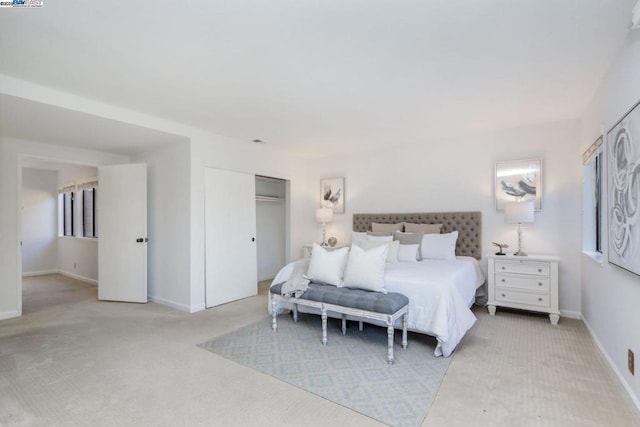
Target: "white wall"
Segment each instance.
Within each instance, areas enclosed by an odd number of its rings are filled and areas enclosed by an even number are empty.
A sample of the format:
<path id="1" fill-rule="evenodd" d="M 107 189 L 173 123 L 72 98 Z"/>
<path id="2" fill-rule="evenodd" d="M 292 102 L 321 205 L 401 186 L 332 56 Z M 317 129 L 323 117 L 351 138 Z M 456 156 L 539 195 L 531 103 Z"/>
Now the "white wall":
<path id="1" fill-rule="evenodd" d="M 98 283 L 98 239 L 93 239 L 70 237 L 58 237 L 58 264 L 60 273 L 70 276 L 83 281 L 97 285 Z M 82 181 L 99 176 L 97 167 L 68 164 L 61 167 L 58 174 L 58 187 L 72 184 L 77 181 Z M 76 218 L 81 218 L 78 202 L 74 206 Z M 75 220 L 75 235 L 78 236 L 78 231 L 80 227 L 79 220 Z M 98 216 L 101 214 L 96 212 Z"/>
<path id="2" fill-rule="evenodd" d="M 273 279 L 285 262 L 286 238 L 286 182 L 256 178 L 256 195 L 265 195 L 279 197 L 281 201 L 256 201 L 256 224 L 257 272 L 259 281 Z"/>
<path id="3" fill-rule="evenodd" d="M 190 296 L 190 227 L 188 210 L 190 205 L 190 143 L 186 142 L 172 144 L 137 156 L 136 161 L 147 162 L 148 200 L 148 277 L 148 295 L 151 300 L 188 312 L 192 311 Z"/>
<path id="4" fill-rule="evenodd" d="M 98 239 L 80 239 L 68 237 L 58 237 L 59 273 L 96 285 L 98 285 Z"/>
<path id="5" fill-rule="evenodd" d="M 482 211 L 482 254 L 496 252 L 491 241 L 505 241 L 513 248 L 517 246 L 516 227 L 504 223 L 503 213 L 495 211 L 494 194 L 494 170 L 496 161 L 543 158 L 543 211 L 535 213 L 535 224 L 526 225 L 524 247 L 530 253 L 552 253 L 561 256 L 560 277 L 560 309 L 564 315 L 578 317 L 580 309 L 581 165 L 579 154 L 579 121 L 566 121 L 535 126 L 529 126 L 481 136 L 409 146 L 398 146 L 385 150 L 327 158 L 311 162 L 310 170 L 316 173 L 310 184 L 313 201 L 309 203 L 314 208 L 319 205 L 319 180 L 323 177 L 345 176 L 345 214 L 336 214 L 333 222 L 327 225 L 327 236 L 337 236 L 339 242 L 349 242 L 353 213 L 472 211 Z M 306 229 L 315 231 L 307 239 L 320 241 L 321 229 L 310 212 L 304 217 Z"/>
<path id="6" fill-rule="evenodd" d="M 28 168 L 23 168 L 22 173 L 22 267 L 23 276 L 56 272 L 58 268 L 57 225 L 57 172 L 52 170 L 44 170 Z"/>
<path id="7" fill-rule="evenodd" d="M 21 162 L 22 157 L 37 157 L 63 161 L 95 165 L 106 164 L 127 163 L 128 157 L 94 151 L 28 141 L 17 140 L 3 136 L 0 140 L 0 204 L 0 319 L 20 316 L 22 311 L 21 296 L 22 257 L 19 243 L 21 239 L 21 213 L 18 208 L 21 204 L 22 172 Z"/>
<path id="8" fill-rule="evenodd" d="M 632 376 L 627 369 L 627 350 L 632 349 L 636 355 L 640 355 L 640 342 L 637 337 L 640 326 L 640 311 L 637 306 L 640 301 L 640 277 L 622 270 L 607 263 L 605 254 L 603 265 L 586 255 L 582 256 L 582 314 L 585 321 L 619 377 L 634 398 L 636 405 L 640 407 L 640 376 Z M 586 149 L 598 136 L 602 127 L 606 133 L 640 98 L 640 30 L 630 34 L 628 41 L 611 68 L 583 117 L 581 129 L 581 148 Z M 608 237 L 605 228 L 602 244 L 606 251 Z"/>

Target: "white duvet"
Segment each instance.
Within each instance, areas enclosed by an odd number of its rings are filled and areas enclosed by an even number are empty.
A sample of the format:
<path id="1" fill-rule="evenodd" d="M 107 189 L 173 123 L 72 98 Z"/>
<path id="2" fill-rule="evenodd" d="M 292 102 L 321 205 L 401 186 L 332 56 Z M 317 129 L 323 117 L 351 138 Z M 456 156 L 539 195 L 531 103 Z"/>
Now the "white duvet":
<path id="1" fill-rule="evenodd" d="M 450 356 L 467 331 L 472 327 L 477 319 L 470 309 L 475 299 L 476 290 L 486 281 L 476 259 L 469 257 L 457 257 L 453 261 L 433 260 L 424 260 L 412 263 L 403 262 L 387 263 L 385 271 L 385 288 L 390 292 L 399 292 L 409 297 L 409 311 L 408 326 L 410 330 L 435 336 L 438 343 L 434 353 L 438 356 Z M 308 262 L 308 260 L 301 260 L 289 264 L 282 268 L 271 284 L 280 283 L 290 278 L 296 263 Z"/>

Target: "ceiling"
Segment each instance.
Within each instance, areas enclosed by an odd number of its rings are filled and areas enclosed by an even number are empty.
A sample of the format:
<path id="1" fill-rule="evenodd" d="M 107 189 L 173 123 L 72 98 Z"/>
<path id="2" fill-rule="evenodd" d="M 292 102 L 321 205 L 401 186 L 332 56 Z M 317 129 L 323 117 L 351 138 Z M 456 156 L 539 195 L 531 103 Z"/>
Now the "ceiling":
<path id="1" fill-rule="evenodd" d="M 57 144 L 84 148 L 127 155 L 133 155 L 157 146 L 185 140 L 184 137 L 87 114 L 0 93 L 0 129 L 4 135 L 35 141 L 44 141 Z"/>
<path id="2" fill-rule="evenodd" d="M 248 142 L 254 139 L 310 157 L 398 144 L 424 143 L 518 126 L 580 117 L 628 34 L 634 0 L 574 0 L 552 1 L 528 0 L 328 0 L 317 2 L 294 0 L 249 1 L 223 0 L 200 2 L 95 2 L 63 0 L 46 2 L 41 9 L 3 9 L 0 20 L 0 73 L 30 82 L 181 123 Z M 42 139 L 50 135 L 57 142 L 89 146 L 96 137 L 98 146 L 118 152 L 136 151 L 155 143 L 154 131 L 121 124 L 2 95 L 0 99 L 0 132 Z M 59 126 L 59 116 L 73 117 L 79 128 Z M 39 119 L 37 129 L 30 129 L 34 122 L 20 117 L 34 113 Z M 105 136 L 112 125 L 118 138 Z M 128 126 L 133 138 L 122 137 Z M 101 125 L 101 133 L 90 130 Z"/>

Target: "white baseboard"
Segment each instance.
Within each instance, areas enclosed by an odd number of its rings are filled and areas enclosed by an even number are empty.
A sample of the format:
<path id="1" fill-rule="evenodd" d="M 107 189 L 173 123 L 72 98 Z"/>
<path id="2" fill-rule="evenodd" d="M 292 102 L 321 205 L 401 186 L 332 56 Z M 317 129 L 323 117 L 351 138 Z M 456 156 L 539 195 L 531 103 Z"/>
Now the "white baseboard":
<path id="1" fill-rule="evenodd" d="M 193 313 L 205 310 L 206 308 L 205 304 L 198 304 L 200 305 L 192 306 L 190 312 L 191 313 Z"/>
<path id="2" fill-rule="evenodd" d="M 94 285 L 94 286 L 98 286 L 98 280 L 79 275 L 69 272 L 61 270 L 59 270 L 58 273 L 65 276 Z"/>
<path id="3" fill-rule="evenodd" d="M 59 269 L 54 269 L 50 270 L 36 271 L 28 272 L 24 272 L 22 273 L 22 277 L 28 277 L 46 275 L 59 273 Z"/>
<path id="4" fill-rule="evenodd" d="M 19 317 L 22 315 L 17 311 L 8 311 L 10 312 L 6 312 L 0 313 L 0 320 L 10 319 L 13 318 Z"/>
<path id="5" fill-rule="evenodd" d="M 149 295 L 149 301 L 153 302 L 173 308 L 177 310 L 185 312 L 190 313 L 194 312 L 190 306 L 185 304 L 180 303 L 156 296 Z"/>
<path id="6" fill-rule="evenodd" d="M 640 401 L 631 388 L 626 380 L 622 374 L 613 362 L 611 358 L 604 348 L 599 340 L 596 335 L 594 331 L 584 317 L 581 317 L 582 320 L 601 353 L 605 358 L 623 386 L 634 403 L 639 411 L 640 409 Z"/>
<path id="7" fill-rule="evenodd" d="M 581 312 L 572 311 L 568 310 L 561 310 L 561 317 L 563 317 L 573 319 L 582 320 L 582 316 Z"/>

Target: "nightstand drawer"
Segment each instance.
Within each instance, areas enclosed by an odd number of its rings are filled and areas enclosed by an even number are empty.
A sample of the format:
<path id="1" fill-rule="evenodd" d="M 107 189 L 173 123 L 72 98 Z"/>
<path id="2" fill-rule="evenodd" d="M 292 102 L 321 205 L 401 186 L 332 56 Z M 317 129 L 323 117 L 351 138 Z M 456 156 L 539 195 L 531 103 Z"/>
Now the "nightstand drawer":
<path id="1" fill-rule="evenodd" d="M 524 275 L 495 274 L 495 280 L 496 286 L 517 288 L 525 290 L 535 290 L 548 292 L 550 284 L 548 277 L 522 276 Z"/>
<path id="2" fill-rule="evenodd" d="M 497 301 L 533 305 L 543 307 L 550 307 L 550 299 L 548 294 L 540 294 L 528 292 L 524 292 L 508 289 L 497 288 L 495 297 Z"/>
<path id="3" fill-rule="evenodd" d="M 495 273 L 506 273 L 523 274 L 545 276 L 549 276 L 550 272 L 550 267 L 548 263 L 541 263 L 518 261 L 495 261 Z"/>

